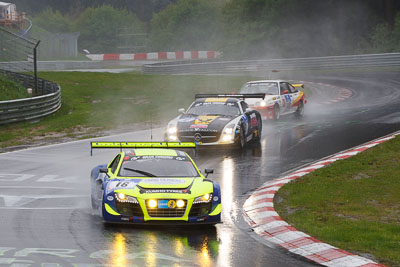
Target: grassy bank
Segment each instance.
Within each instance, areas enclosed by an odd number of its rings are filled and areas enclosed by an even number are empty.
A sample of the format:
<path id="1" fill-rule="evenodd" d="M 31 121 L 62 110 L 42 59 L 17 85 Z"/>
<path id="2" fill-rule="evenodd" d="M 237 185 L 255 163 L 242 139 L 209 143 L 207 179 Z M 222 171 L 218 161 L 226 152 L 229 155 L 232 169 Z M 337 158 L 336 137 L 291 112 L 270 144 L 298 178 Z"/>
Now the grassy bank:
<path id="1" fill-rule="evenodd" d="M 231 92 L 237 91 L 244 82 L 254 79 L 250 77 L 212 76 L 194 76 L 143 75 L 139 73 L 123 73 L 119 74 L 109 73 L 54 72 L 39 73 L 42 78 L 59 83 L 62 88 L 62 108 L 55 114 L 34 123 L 30 122 L 0 126 L 0 147 L 12 146 L 52 139 L 85 138 L 103 134 L 103 131 L 123 129 L 135 130 L 144 128 L 144 124 L 152 122 L 164 126 L 165 122 L 178 115 L 177 108 L 187 108 L 194 98 L 195 93 Z"/>
<path id="2" fill-rule="evenodd" d="M 351 158 L 335 162 L 329 167 L 320 169 L 281 188 L 275 198 L 276 208 L 281 217 L 298 229 L 307 233 L 325 242 L 360 255 L 367 256 L 390 266 L 400 266 L 400 136 L 385 143 L 365 151 Z"/>
<path id="3" fill-rule="evenodd" d="M 14 82 L 9 80 L 2 76 L 0 76 L 0 101 L 4 101 L 17 99 L 30 97 L 30 95 L 28 94 L 26 89 L 17 83 Z"/>

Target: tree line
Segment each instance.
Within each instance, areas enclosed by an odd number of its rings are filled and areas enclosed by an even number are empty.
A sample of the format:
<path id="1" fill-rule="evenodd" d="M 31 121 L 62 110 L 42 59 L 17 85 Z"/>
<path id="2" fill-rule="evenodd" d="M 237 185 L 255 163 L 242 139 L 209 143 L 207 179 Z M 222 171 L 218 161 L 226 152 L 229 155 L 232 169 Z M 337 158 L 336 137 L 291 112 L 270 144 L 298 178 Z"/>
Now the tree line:
<path id="1" fill-rule="evenodd" d="M 35 0 L 35 5 L 29 4 L 30 0 L 14 0 L 19 10 L 30 7 L 35 25 L 51 32 L 67 32 L 76 31 L 80 32 L 79 45 L 80 49 L 86 48 L 93 53 L 105 53 L 120 52 L 121 40 L 125 36 L 131 36 L 126 42 L 134 42 L 141 37 L 136 33 L 146 33 L 144 42 L 146 51 L 212 50 L 223 51 L 225 59 L 256 58 L 272 58 L 322 56 L 367 53 L 400 52 L 400 1 L 390 0 L 217 0 L 87 0 Z M 128 29 L 128 34 L 119 34 L 124 29 Z M 129 52 L 138 52 L 133 47 Z"/>

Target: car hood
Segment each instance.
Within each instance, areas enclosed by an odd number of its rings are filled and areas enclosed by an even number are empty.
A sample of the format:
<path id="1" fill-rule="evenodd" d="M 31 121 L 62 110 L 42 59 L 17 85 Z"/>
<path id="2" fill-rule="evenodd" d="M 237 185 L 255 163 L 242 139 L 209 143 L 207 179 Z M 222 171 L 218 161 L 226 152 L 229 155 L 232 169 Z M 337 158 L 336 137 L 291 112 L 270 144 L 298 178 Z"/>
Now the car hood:
<path id="1" fill-rule="evenodd" d="M 234 119 L 234 117 L 228 116 L 221 116 L 219 115 L 205 116 L 202 115 L 200 116 L 183 115 L 178 119 L 177 126 L 179 132 L 196 131 L 213 132 L 211 131 L 217 132 L 221 131 L 228 123 Z"/>
<path id="2" fill-rule="evenodd" d="M 108 194 L 109 193 L 116 190 L 131 190 L 135 189 L 139 186 L 140 188 L 149 189 L 149 188 L 154 189 L 158 189 L 162 188 L 167 189 L 171 188 L 176 189 L 184 189 L 190 186 L 196 178 L 164 178 L 154 177 L 152 178 L 145 178 L 139 179 L 141 178 L 117 179 L 113 179 L 113 181 L 109 182 L 106 189 Z"/>
<path id="3" fill-rule="evenodd" d="M 148 178 L 141 180 L 142 181 L 137 184 L 142 188 L 147 188 L 145 189 L 152 188 L 156 189 L 163 188 L 170 188 L 183 189 L 189 187 L 192 183 L 194 179 L 195 178 L 158 178 L 154 177 L 156 178 Z"/>

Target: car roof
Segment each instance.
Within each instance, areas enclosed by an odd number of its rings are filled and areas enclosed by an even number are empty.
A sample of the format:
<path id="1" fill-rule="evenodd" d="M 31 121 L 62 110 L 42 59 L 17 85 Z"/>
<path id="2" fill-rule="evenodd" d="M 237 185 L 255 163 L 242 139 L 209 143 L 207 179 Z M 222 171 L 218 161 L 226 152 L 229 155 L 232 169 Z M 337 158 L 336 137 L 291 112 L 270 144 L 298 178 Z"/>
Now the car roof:
<path id="1" fill-rule="evenodd" d="M 284 82 L 288 82 L 284 80 L 258 80 L 256 81 L 250 81 L 246 83 L 260 83 L 273 82 L 277 83 Z"/>
<path id="2" fill-rule="evenodd" d="M 214 103 L 212 102 L 217 102 L 222 103 L 220 102 L 229 103 L 236 103 L 240 101 L 242 99 L 238 98 L 232 98 L 226 97 L 228 98 L 218 97 L 212 97 L 208 98 L 199 98 L 194 101 L 194 102 L 198 103 L 207 102 Z"/>

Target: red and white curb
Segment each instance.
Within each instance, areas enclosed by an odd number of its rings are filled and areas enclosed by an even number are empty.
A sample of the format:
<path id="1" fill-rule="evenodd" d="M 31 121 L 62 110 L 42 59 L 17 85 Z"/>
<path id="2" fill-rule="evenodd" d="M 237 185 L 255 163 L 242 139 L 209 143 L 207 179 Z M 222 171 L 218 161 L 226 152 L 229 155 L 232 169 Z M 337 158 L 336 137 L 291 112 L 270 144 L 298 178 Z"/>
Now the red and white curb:
<path id="1" fill-rule="evenodd" d="M 347 158 L 355 155 L 367 149 L 391 139 L 400 134 L 400 131 L 395 133 L 328 157 L 322 160 L 297 170 L 279 179 L 267 182 L 250 196 L 246 200 L 243 207 L 243 214 L 244 218 L 254 231 L 258 235 L 268 241 L 278 245 L 286 249 L 292 253 L 299 255 L 324 266 L 351 267 L 361 267 L 384 266 L 373 261 L 332 246 L 322 242 L 304 233 L 297 230 L 282 219 L 275 210 L 273 200 L 276 192 L 284 185 L 315 170 L 326 166 L 338 160 Z"/>
<path id="2" fill-rule="evenodd" d="M 217 51 L 180 51 L 176 52 L 157 52 L 145 53 L 123 54 L 89 54 L 85 56 L 94 61 L 121 61 L 144 60 L 179 60 L 202 59 L 215 59 L 221 57 L 221 53 Z"/>

